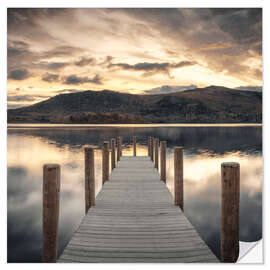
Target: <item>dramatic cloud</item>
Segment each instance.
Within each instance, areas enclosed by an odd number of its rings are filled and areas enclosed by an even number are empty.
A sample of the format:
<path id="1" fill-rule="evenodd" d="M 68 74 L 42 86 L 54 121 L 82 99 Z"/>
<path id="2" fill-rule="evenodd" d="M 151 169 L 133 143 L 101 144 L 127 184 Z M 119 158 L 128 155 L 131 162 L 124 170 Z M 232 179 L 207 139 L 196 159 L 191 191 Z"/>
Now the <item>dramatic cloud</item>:
<path id="1" fill-rule="evenodd" d="M 80 66 L 84 66 L 95 63 L 95 59 L 93 58 L 88 58 L 84 57 L 82 58 L 78 61 L 75 62 L 75 65 Z"/>
<path id="2" fill-rule="evenodd" d="M 39 52 L 32 51 L 30 47 L 30 44 L 21 40 L 8 40 L 8 47 L 7 45 L 8 51 L 8 57 L 16 56 L 16 57 L 20 56 L 24 56 L 25 57 L 30 56 L 30 55 L 36 59 L 49 58 L 73 55 L 81 51 L 81 49 L 76 47 L 68 46 L 59 46 L 55 47 L 52 49 Z"/>
<path id="3" fill-rule="evenodd" d="M 201 88 L 210 85 L 219 85 L 231 88 L 240 87 L 246 85 L 261 87 L 262 83 L 262 8 L 120 8 L 57 8 L 8 8 L 7 52 L 8 56 L 7 68 L 8 74 L 8 93 L 20 88 L 20 95 L 47 93 L 52 96 L 59 89 L 65 89 L 67 85 L 72 85 L 73 90 L 81 90 L 82 86 L 90 84 L 92 90 L 112 89 L 116 91 L 135 93 L 146 93 L 145 89 L 155 89 L 163 93 L 175 91 L 166 85 L 173 87 L 196 85 Z M 102 74 L 102 78 L 98 75 L 93 77 L 85 74 Z M 27 88 L 30 83 L 34 90 Z M 25 85 L 24 79 L 27 79 L 27 85 Z M 50 88 L 44 82 L 50 83 Z"/>
<path id="4" fill-rule="evenodd" d="M 42 78 L 43 81 L 50 82 L 55 82 L 59 80 L 59 76 L 58 74 L 54 74 L 49 73 L 45 74 Z"/>
<path id="5" fill-rule="evenodd" d="M 23 102 L 28 101 L 26 102 L 37 101 L 35 100 L 39 99 L 49 98 L 49 96 L 35 95 L 17 95 L 15 96 L 9 96 L 7 97 L 7 101 L 17 101 L 15 102 L 21 101 L 25 101 Z"/>
<path id="6" fill-rule="evenodd" d="M 125 63 L 117 63 L 113 64 L 113 63 L 108 65 L 108 68 L 112 68 L 117 67 L 124 70 L 143 71 L 143 76 L 150 76 L 159 73 L 164 73 L 171 77 L 170 72 L 171 69 L 184 67 L 194 65 L 197 63 L 195 62 L 186 61 L 182 61 L 178 63 L 167 63 L 169 62 L 161 63 L 146 63 L 148 62 L 139 63 L 132 65 Z"/>
<path id="7" fill-rule="evenodd" d="M 29 49 L 29 44 L 25 42 L 21 41 L 16 41 L 16 40 L 14 41 L 10 41 L 8 45 L 8 49 L 7 51 L 8 57 L 16 56 L 17 57 L 21 55 L 25 55 L 25 54 L 29 53 L 28 47 Z"/>
<path id="8" fill-rule="evenodd" d="M 23 80 L 29 78 L 31 76 L 27 69 L 15 69 L 17 70 L 10 71 L 8 75 L 8 78 L 14 80 Z"/>
<path id="9" fill-rule="evenodd" d="M 49 63 L 51 62 L 47 63 L 49 62 L 45 63 L 47 62 L 43 62 L 39 63 L 40 67 L 42 67 L 42 66 L 47 69 L 52 70 L 57 70 L 62 68 L 68 65 L 69 65 L 69 63 L 63 62 L 55 62 Z"/>
<path id="10" fill-rule="evenodd" d="M 40 56 L 43 58 L 50 58 L 55 57 L 68 56 L 76 54 L 80 52 L 81 50 L 81 48 L 70 46 L 58 46 L 48 51 L 46 51 Z"/>
<path id="11" fill-rule="evenodd" d="M 8 70 L 26 68 L 31 69 L 35 69 L 58 70 L 74 63 L 68 62 L 63 62 L 50 61 L 56 57 L 68 56 L 73 55 L 73 53 L 77 51 L 77 48 L 65 46 L 56 47 L 48 51 L 38 52 L 31 50 L 30 46 L 28 43 L 18 40 L 13 41 L 9 41 L 7 49 L 8 61 Z"/>
<path id="12" fill-rule="evenodd" d="M 84 91 L 86 90 L 74 89 L 61 89 L 63 90 L 58 90 L 54 92 L 58 94 L 71 93 L 75 93 Z"/>
<path id="13" fill-rule="evenodd" d="M 249 57 L 254 57 L 253 53 L 259 57 L 261 56 L 262 36 L 262 9 L 258 8 L 230 9 L 167 9 L 162 8 L 160 9 L 120 9 L 108 10 L 113 13 L 124 13 L 135 18 L 145 21 L 153 28 L 157 29 L 167 38 L 167 42 L 171 44 L 174 51 L 179 52 L 178 48 L 180 43 L 185 46 L 185 51 L 189 54 L 195 55 L 207 63 L 207 67 L 218 72 L 225 72 L 230 75 L 242 78 L 248 74 L 254 78 L 261 79 L 248 65 L 243 66 L 241 62 Z"/>
<path id="14" fill-rule="evenodd" d="M 197 88 L 197 86 L 195 85 L 181 86 L 177 86 L 163 85 L 163 86 L 147 90 L 144 91 L 145 94 L 166 94 L 170 93 L 179 92 L 187 90 L 189 90 Z"/>
<path id="15" fill-rule="evenodd" d="M 231 9 L 229 14 L 228 12 L 226 16 L 220 16 L 218 23 L 220 29 L 229 34 L 237 43 L 242 44 L 256 51 L 256 47 L 254 47 L 254 43 L 261 42 L 262 34 L 261 28 L 262 18 L 262 10 L 258 8 L 258 9 L 251 8 L 253 9 L 242 9 L 244 10 L 239 9 L 235 10 Z"/>
<path id="16" fill-rule="evenodd" d="M 94 78 L 84 77 L 80 77 L 74 74 L 66 77 L 63 81 L 64 84 L 72 84 L 74 85 L 88 83 L 98 84 L 102 84 L 102 80 L 100 76 L 98 74 L 93 77 Z"/>
<path id="17" fill-rule="evenodd" d="M 104 66 L 109 65 L 110 65 L 113 59 L 113 57 L 109 55 L 105 57 L 104 61 L 101 62 L 100 65 L 106 65 Z"/>
<path id="18" fill-rule="evenodd" d="M 47 82 L 52 83 L 61 81 L 65 84 L 75 85 L 87 83 L 100 84 L 102 84 L 102 78 L 98 74 L 96 75 L 92 78 L 90 78 L 86 76 L 83 77 L 72 74 L 67 76 L 63 76 L 61 77 L 57 74 L 48 73 L 44 75 L 43 74 L 42 80 Z"/>

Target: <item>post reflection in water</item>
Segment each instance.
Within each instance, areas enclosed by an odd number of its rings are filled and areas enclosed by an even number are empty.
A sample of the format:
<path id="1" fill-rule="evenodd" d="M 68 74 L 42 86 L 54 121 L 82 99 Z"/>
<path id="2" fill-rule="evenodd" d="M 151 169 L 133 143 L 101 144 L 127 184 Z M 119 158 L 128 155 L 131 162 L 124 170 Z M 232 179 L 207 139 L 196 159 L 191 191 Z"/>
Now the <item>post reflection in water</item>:
<path id="1" fill-rule="evenodd" d="M 8 151 L 7 155 L 8 167 L 8 262 L 41 262 L 42 232 L 42 167 L 44 163 L 59 163 L 61 168 L 60 218 L 59 231 L 59 254 L 63 250 L 84 214 L 84 146 L 100 147 L 104 139 L 109 141 L 112 137 L 123 136 L 123 155 L 133 155 L 132 140 L 134 134 L 137 138 L 137 155 L 147 155 L 147 136 L 153 136 L 167 141 L 167 184 L 169 189 L 173 194 L 173 147 L 178 146 L 184 146 L 184 212 L 204 240 L 218 257 L 220 257 L 221 195 L 220 170 L 221 163 L 227 161 L 240 162 L 240 182 L 241 186 L 240 203 L 240 241 L 255 241 L 260 239 L 262 235 L 262 151 L 262 127 L 137 127 L 70 127 L 63 128 L 17 128 L 8 129 Z M 95 158 L 96 195 L 101 188 L 101 150 L 96 148 Z"/>

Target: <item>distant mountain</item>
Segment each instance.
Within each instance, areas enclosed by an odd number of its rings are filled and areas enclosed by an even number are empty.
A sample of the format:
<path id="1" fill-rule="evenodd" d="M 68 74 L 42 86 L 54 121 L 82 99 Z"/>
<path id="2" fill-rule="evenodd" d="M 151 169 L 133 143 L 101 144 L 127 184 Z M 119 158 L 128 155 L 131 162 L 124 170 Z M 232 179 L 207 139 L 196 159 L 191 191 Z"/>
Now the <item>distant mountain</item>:
<path id="1" fill-rule="evenodd" d="M 150 89 L 148 90 L 144 90 L 144 94 L 160 94 L 173 93 L 182 91 L 189 90 L 197 88 L 197 86 L 195 85 L 179 86 L 163 85 L 163 86 L 155 88 Z"/>
<path id="2" fill-rule="evenodd" d="M 205 88 L 200 88 L 167 94 L 135 95 L 106 90 L 100 91 L 88 91 L 58 95 L 49 99 L 30 106 L 21 108 L 8 110 L 8 123 L 31 123 L 35 122 L 60 123 L 248 123 L 261 123 L 262 119 L 262 93 L 258 92 L 238 90 L 217 86 L 210 86 Z"/>

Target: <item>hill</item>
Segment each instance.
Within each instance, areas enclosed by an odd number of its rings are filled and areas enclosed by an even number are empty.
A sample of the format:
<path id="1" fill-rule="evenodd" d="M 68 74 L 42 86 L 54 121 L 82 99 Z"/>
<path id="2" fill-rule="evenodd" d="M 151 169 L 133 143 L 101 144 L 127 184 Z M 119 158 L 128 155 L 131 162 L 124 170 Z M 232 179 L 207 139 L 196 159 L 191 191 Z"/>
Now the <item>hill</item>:
<path id="1" fill-rule="evenodd" d="M 261 123 L 262 119 L 262 93 L 258 92 L 247 91 L 231 89 L 217 86 L 211 86 L 204 88 L 198 88 L 191 90 L 167 94 L 135 95 L 106 90 L 100 91 L 88 91 L 65 94 L 60 94 L 47 100 L 37 103 L 31 106 L 8 110 L 8 123 L 31 123 L 35 122 L 58 123 L 226 123 Z"/>

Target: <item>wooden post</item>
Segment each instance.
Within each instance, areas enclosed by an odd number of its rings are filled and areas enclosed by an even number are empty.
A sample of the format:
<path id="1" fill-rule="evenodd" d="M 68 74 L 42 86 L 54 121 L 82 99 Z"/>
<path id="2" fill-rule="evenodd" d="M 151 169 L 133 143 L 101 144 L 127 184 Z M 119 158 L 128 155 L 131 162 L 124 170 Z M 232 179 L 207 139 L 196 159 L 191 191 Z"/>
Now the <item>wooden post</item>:
<path id="1" fill-rule="evenodd" d="M 111 167 L 112 171 L 114 169 L 116 165 L 115 158 L 115 140 L 113 137 L 111 140 Z"/>
<path id="2" fill-rule="evenodd" d="M 133 155 L 136 156 L 136 136 L 133 136 Z"/>
<path id="3" fill-rule="evenodd" d="M 153 150 L 154 146 L 153 143 L 154 145 L 154 138 L 152 137 L 150 137 L 150 157 L 152 162 L 154 159 L 154 148 Z"/>
<path id="4" fill-rule="evenodd" d="M 174 150 L 174 187 L 175 195 L 174 197 L 175 201 L 175 205 L 179 205 L 179 206 L 183 211 L 184 207 L 184 203 L 183 184 L 183 147 L 175 147 Z"/>
<path id="5" fill-rule="evenodd" d="M 56 262 L 57 257 L 58 243 L 58 235 L 59 213 L 59 207 L 60 185 L 60 166 L 57 164 L 45 164 L 43 167 L 43 239 L 42 262 L 49 263 Z"/>
<path id="6" fill-rule="evenodd" d="M 107 141 L 103 143 L 102 156 L 102 184 L 104 184 L 109 178 L 109 142 Z"/>
<path id="7" fill-rule="evenodd" d="M 161 166 L 160 175 L 160 179 L 165 182 L 166 182 L 166 141 L 161 141 L 160 144 L 160 168 Z"/>
<path id="8" fill-rule="evenodd" d="M 85 150 L 85 214 L 86 214 L 91 206 L 95 206 L 95 177 L 94 158 L 94 149 L 89 147 L 86 147 Z"/>
<path id="9" fill-rule="evenodd" d="M 117 161 L 121 160 L 120 159 L 120 155 L 121 149 L 120 151 L 121 145 L 121 140 L 119 135 L 117 138 Z"/>
<path id="10" fill-rule="evenodd" d="M 124 137 L 120 136 L 120 158 L 122 155 L 122 150 L 123 138 Z"/>
<path id="11" fill-rule="evenodd" d="M 159 140 L 160 139 L 156 138 L 154 140 L 154 166 L 158 171 L 159 159 Z"/>
<path id="12" fill-rule="evenodd" d="M 222 217 L 221 240 L 221 262 L 227 262 L 232 263 L 237 261 L 239 254 L 239 207 L 240 185 L 240 167 L 239 163 L 233 162 L 226 162 L 221 164 L 221 174 L 222 196 Z"/>
<path id="13" fill-rule="evenodd" d="M 151 138 L 149 135 L 148 140 L 147 147 L 148 157 L 150 157 L 150 142 Z"/>
<path id="14" fill-rule="evenodd" d="M 151 161 L 151 142 L 152 138 L 150 135 L 149 140 L 149 155 Z"/>

